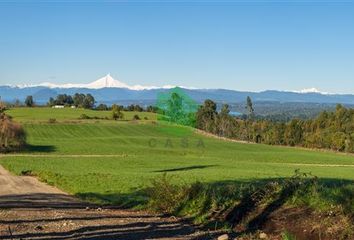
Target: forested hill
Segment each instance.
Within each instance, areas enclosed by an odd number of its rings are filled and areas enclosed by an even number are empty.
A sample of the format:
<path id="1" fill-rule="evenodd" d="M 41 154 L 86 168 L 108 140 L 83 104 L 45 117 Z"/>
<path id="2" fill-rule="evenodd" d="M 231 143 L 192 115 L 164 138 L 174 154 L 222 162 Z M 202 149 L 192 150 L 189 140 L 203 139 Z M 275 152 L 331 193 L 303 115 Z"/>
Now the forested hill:
<path id="1" fill-rule="evenodd" d="M 216 103 L 208 99 L 198 111 L 196 120 L 198 128 L 216 135 L 240 140 L 273 145 L 279 145 L 298 146 L 310 148 L 321 148 L 353 153 L 354 151 L 354 109 L 346 108 L 338 104 L 334 112 L 323 111 L 316 118 L 307 120 L 293 119 L 287 122 L 279 122 L 267 120 L 257 120 L 252 116 L 253 112 L 252 103 L 250 103 L 251 115 L 246 119 L 233 118 L 229 113 L 229 108 L 227 104 L 223 105 L 222 109 L 218 112 L 216 107 Z"/>

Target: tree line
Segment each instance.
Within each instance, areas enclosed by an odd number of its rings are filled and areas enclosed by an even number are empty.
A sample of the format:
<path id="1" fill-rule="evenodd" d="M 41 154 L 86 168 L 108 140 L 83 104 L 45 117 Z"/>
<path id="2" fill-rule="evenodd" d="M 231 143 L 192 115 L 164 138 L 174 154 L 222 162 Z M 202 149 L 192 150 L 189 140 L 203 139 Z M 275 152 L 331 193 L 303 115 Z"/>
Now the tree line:
<path id="1" fill-rule="evenodd" d="M 96 101 L 94 97 L 90 94 L 76 93 L 74 95 L 62 94 L 57 95 L 56 98 L 50 97 L 46 105 L 52 107 L 56 105 L 67 106 L 67 107 L 74 106 L 79 108 L 92 109 L 102 111 L 109 111 L 117 108 L 121 111 L 149 112 L 157 113 L 160 109 L 158 107 L 150 105 L 146 107 L 143 107 L 137 104 L 131 104 L 126 106 L 114 104 L 112 105 L 103 104 L 95 105 Z M 30 95 L 26 97 L 24 102 L 24 106 L 29 107 L 35 107 L 35 102 L 33 96 Z M 16 102 L 10 106 L 14 107 L 18 107 L 23 106 L 19 100 L 16 100 Z"/>
<path id="2" fill-rule="evenodd" d="M 91 94 L 75 93 L 73 96 L 65 94 L 60 94 L 55 97 L 57 98 L 50 97 L 48 103 L 47 101 L 47 106 L 51 107 L 56 105 L 69 106 L 73 106 L 87 109 L 91 109 L 94 108 L 95 104 L 95 99 Z M 27 96 L 24 102 L 24 106 L 29 107 L 34 107 L 36 104 L 32 95 L 28 95 L 30 96 Z M 23 106 L 19 100 L 17 99 L 14 105 L 15 106 Z"/>
<path id="3" fill-rule="evenodd" d="M 73 106 L 81 108 L 90 109 L 94 108 L 95 103 L 95 99 L 91 94 L 75 93 L 73 96 L 65 94 L 59 94 L 55 99 L 51 97 L 49 100 L 47 105 L 50 106 L 60 105 L 67 106 Z"/>
<path id="4" fill-rule="evenodd" d="M 280 122 L 255 118 L 254 110 L 252 106 L 251 98 L 247 98 L 246 108 L 248 109 L 248 113 L 247 118 L 239 118 L 231 116 L 229 105 L 224 104 L 219 112 L 216 103 L 211 100 L 206 100 L 196 114 L 196 127 L 200 129 L 219 136 L 257 143 L 261 143 L 273 145 L 278 145 L 297 146 L 311 148 L 318 148 L 331 149 L 337 151 L 354 152 L 354 109 L 347 108 L 338 104 L 334 112 L 324 111 L 315 118 L 307 120 L 293 119 L 287 122 Z"/>
<path id="5" fill-rule="evenodd" d="M 146 107 L 145 108 L 137 104 L 133 104 L 127 105 L 128 106 L 114 104 L 110 106 L 106 104 L 99 104 L 96 108 L 95 106 L 95 110 L 105 111 L 110 110 L 119 109 L 119 111 L 125 111 L 144 112 L 151 112 L 156 113 L 158 112 L 158 108 L 154 106 L 151 105 Z"/>

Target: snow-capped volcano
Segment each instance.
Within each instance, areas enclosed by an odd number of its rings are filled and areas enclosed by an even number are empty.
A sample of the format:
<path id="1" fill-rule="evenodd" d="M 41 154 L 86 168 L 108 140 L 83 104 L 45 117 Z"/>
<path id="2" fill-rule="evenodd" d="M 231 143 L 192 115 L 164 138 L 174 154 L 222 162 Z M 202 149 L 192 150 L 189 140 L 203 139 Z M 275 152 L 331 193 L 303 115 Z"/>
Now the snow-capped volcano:
<path id="1" fill-rule="evenodd" d="M 94 89 L 107 88 L 130 88 L 130 86 L 124 83 L 114 79 L 109 73 L 108 75 L 88 84 L 85 85 L 86 88 Z"/>
<path id="2" fill-rule="evenodd" d="M 37 85 L 31 85 L 34 86 L 39 86 L 51 88 L 85 88 L 92 89 L 111 88 L 126 88 L 132 90 L 146 90 L 150 89 L 167 88 L 173 88 L 174 86 L 155 87 L 153 86 L 145 86 L 137 85 L 131 86 L 127 84 L 115 79 L 109 74 L 107 74 L 107 75 L 97 80 L 87 84 L 70 84 L 72 83 L 64 84 L 58 84 L 47 82 L 42 83 Z M 17 86 L 22 88 L 25 87 L 29 87 L 27 86 Z"/>

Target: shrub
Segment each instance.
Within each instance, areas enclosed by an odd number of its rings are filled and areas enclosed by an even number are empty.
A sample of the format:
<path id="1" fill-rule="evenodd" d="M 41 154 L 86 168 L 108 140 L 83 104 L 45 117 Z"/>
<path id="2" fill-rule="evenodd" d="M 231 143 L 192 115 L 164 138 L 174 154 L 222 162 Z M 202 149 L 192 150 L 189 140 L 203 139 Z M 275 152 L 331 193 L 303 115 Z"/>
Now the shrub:
<path id="1" fill-rule="evenodd" d="M 172 183 L 172 178 L 167 176 L 167 174 L 163 174 L 162 176 L 152 180 L 151 187 L 147 189 L 147 194 L 149 197 L 149 202 L 148 204 L 149 208 L 155 211 L 165 213 L 172 213 L 177 207 L 185 196 L 186 191 L 184 186 L 175 184 Z"/>
<path id="2" fill-rule="evenodd" d="M 50 118 L 48 121 L 48 123 L 52 124 L 56 123 L 56 119 L 54 118 Z"/>
<path id="3" fill-rule="evenodd" d="M 81 114 L 79 118 L 80 119 L 91 119 L 91 117 L 85 114 Z"/>
<path id="4" fill-rule="evenodd" d="M 27 96 L 25 100 L 25 105 L 28 107 L 33 107 L 34 105 L 34 101 L 32 96 Z"/>
<path id="5" fill-rule="evenodd" d="M 22 175 L 20 176 L 35 176 L 35 174 L 31 171 L 33 170 L 22 170 L 20 174 Z"/>
<path id="6" fill-rule="evenodd" d="M 133 117 L 133 120 L 140 120 L 140 119 L 139 115 L 135 114 Z"/>
<path id="7" fill-rule="evenodd" d="M 25 138 L 26 140 L 25 132 L 22 127 L 22 126 L 18 124 L 13 122 L 10 117 L 9 117 L 3 113 L 0 116 L 0 151 L 4 152 L 9 151 L 10 151 L 22 148 L 25 144 Z"/>
<path id="8" fill-rule="evenodd" d="M 113 105 L 112 108 L 112 119 L 116 120 L 121 119 L 125 118 L 124 117 L 124 115 L 121 111 L 121 108 L 119 106 L 115 105 Z"/>
<path id="9" fill-rule="evenodd" d="M 273 202 L 277 199 L 286 202 L 294 201 L 298 202 L 304 199 L 304 189 L 308 189 L 316 183 L 316 178 L 310 175 L 296 171 L 294 175 L 290 178 L 268 181 L 263 181 L 248 183 L 224 183 L 212 184 L 197 182 L 190 184 L 177 184 L 174 178 L 165 174 L 153 180 L 151 186 L 146 192 L 149 198 L 148 207 L 152 210 L 165 213 L 169 213 L 192 216 L 197 223 L 204 223 L 208 222 L 212 219 L 222 222 L 227 222 L 233 225 L 233 215 L 226 214 L 237 206 L 241 209 L 249 211 L 253 211 L 259 206 Z"/>
<path id="10" fill-rule="evenodd" d="M 5 112 L 8 108 L 8 107 L 4 102 L 0 102 L 0 113 L 1 113 Z"/>

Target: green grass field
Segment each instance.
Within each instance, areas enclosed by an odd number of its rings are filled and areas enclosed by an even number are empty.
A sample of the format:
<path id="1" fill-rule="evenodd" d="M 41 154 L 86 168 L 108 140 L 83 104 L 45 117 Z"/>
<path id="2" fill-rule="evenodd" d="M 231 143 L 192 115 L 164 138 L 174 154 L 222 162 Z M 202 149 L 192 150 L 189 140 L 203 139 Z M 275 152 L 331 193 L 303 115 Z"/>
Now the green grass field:
<path id="1" fill-rule="evenodd" d="M 75 109 L 68 108 L 60 109 L 55 109 L 44 107 L 37 107 L 35 108 L 14 108 L 7 111 L 7 114 L 11 115 L 17 121 L 22 123 L 35 122 L 48 122 L 49 119 L 53 118 L 60 122 L 61 121 L 75 121 L 80 120 L 80 115 L 84 114 L 90 117 L 106 118 L 111 118 L 111 111 L 100 111 L 84 109 L 79 108 Z M 131 120 L 136 113 L 141 119 L 147 118 L 150 120 L 155 120 L 157 116 L 153 113 L 143 112 L 124 112 L 124 120 Z"/>
<path id="2" fill-rule="evenodd" d="M 293 175 L 295 169 L 299 169 L 303 172 L 309 172 L 323 179 L 331 180 L 335 179 L 354 180 L 354 156 L 348 155 L 284 147 L 229 142 L 196 134 L 192 128 L 168 125 L 151 121 L 103 121 L 88 120 L 84 122 L 74 121 L 83 113 L 93 116 L 108 116 L 110 112 L 104 112 L 75 109 L 20 108 L 7 111 L 16 120 L 22 122 L 27 134 L 27 140 L 30 145 L 28 151 L 17 154 L 10 154 L 1 157 L 0 164 L 16 174 L 29 171 L 38 176 L 43 180 L 70 193 L 83 196 L 92 196 L 112 202 L 120 201 L 116 199 L 121 196 L 127 197 L 150 184 L 150 180 L 165 173 L 177 176 L 178 181 L 188 182 L 199 181 L 210 183 L 219 183 L 227 181 L 242 182 L 252 181 L 256 179 L 266 179 L 287 177 Z M 47 123 L 47 118 L 56 118 L 60 122 L 52 124 Z M 150 120 L 154 118 L 153 114 L 138 113 L 143 115 L 147 114 Z"/>

